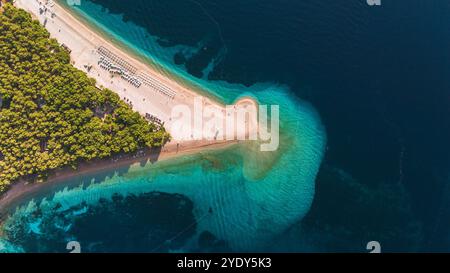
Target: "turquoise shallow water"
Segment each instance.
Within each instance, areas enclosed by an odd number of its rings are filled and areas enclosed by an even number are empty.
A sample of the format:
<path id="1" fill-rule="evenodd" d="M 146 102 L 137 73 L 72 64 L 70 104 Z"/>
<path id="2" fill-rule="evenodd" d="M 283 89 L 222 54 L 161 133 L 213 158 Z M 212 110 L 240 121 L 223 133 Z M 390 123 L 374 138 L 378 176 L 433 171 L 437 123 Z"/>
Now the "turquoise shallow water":
<path id="1" fill-rule="evenodd" d="M 20 251 L 65 251 L 64 242 L 79 239 L 88 251 L 114 251 L 123 249 L 129 251 L 206 251 L 217 250 L 203 243 L 205 234 L 211 234 L 222 248 L 218 250 L 245 251 L 263 251 L 273 243 L 277 236 L 304 217 L 311 205 L 314 196 L 315 180 L 323 155 L 326 141 L 325 131 L 317 114 L 312 106 L 292 96 L 289 87 L 272 83 L 260 83 L 249 87 L 195 78 L 171 61 L 176 53 L 182 47 L 185 52 L 202 50 L 201 40 L 197 46 L 187 46 L 162 47 L 158 45 L 157 38 L 130 22 L 124 22 L 120 15 L 112 15 L 99 6 L 87 1 L 74 11 L 137 53 L 164 67 L 164 73 L 175 74 L 185 81 L 194 83 L 224 102 L 232 102 L 240 96 L 251 95 L 263 104 L 280 104 L 280 148 L 274 152 L 260 152 L 257 143 L 242 144 L 220 151 L 208 151 L 198 154 L 152 164 L 146 163 L 119 170 L 73 179 L 50 191 L 45 190 L 32 200 L 25 200 L 6 221 L 3 229 L 4 238 L 0 243 L 0 250 L 13 252 Z M 191 217 L 177 221 L 176 209 L 161 207 L 168 213 L 152 214 L 154 209 L 171 198 L 175 198 L 172 203 L 180 202 L 178 209 Z M 95 229 L 108 221 L 115 222 L 109 231 L 113 236 L 96 240 L 87 234 L 97 234 Z M 137 233 L 143 230 L 149 243 L 142 246 L 128 237 L 127 233 Z M 133 203 L 116 201 L 120 198 L 136 197 L 137 207 L 126 206 Z M 120 241 L 114 249 L 108 240 Z M 162 221 L 166 217 L 173 217 L 173 221 Z M 158 193 L 158 199 L 148 193 Z M 117 219 L 109 219 L 111 212 Z M 120 221 L 122 217 L 134 221 Z M 110 214 L 102 214 L 102 208 Z"/>

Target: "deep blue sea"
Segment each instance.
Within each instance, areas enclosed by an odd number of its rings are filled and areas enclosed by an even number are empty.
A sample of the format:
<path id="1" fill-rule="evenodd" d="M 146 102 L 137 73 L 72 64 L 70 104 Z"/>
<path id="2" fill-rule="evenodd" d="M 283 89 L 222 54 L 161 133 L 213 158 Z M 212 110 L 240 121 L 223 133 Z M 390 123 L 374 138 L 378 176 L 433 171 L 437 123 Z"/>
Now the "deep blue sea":
<path id="1" fill-rule="evenodd" d="M 227 151 L 208 153 L 150 166 L 146 164 L 68 181 L 64 188 L 48 189 L 32 202 L 26 201 L 11 217 L 4 232 L 9 238 L 2 243 L 8 250 L 64 252 L 67 240 L 79 240 L 87 251 L 99 252 L 270 251 L 293 252 L 366 252 L 367 241 L 379 241 L 384 252 L 409 252 L 450 251 L 450 2 L 445 0 L 381 0 L 381 6 L 369 6 L 365 0 L 169 0 L 82 0 L 81 6 L 70 7 L 74 13 L 142 56 L 187 80 L 198 83 L 225 102 L 233 101 L 242 92 L 249 92 L 261 101 L 281 104 L 284 110 L 284 150 L 264 158 L 245 146 Z"/>

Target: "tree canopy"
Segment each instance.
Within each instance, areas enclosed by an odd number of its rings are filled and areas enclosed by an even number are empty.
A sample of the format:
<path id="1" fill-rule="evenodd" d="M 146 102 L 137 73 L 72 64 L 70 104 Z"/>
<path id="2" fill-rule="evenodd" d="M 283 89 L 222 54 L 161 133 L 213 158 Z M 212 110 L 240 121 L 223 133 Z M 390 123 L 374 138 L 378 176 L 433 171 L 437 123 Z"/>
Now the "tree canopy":
<path id="1" fill-rule="evenodd" d="M 0 14 L 0 192 L 4 191 L 10 183 L 22 177 L 34 176 L 44 178 L 48 175 L 49 171 L 65 166 L 76 167 L 78 162 L 107 157 L 120 153 L 130 153 L 146 147 L 160 147 L 170 140 L 170 136 L 162 126 L 149 122 L 138 113 L 134 111 L 114 93 L 107 89 L 98 89 L 95 85 L 95 80 L 90 78 L 85 73 L 71 66 L 69 53 L 53 39 L 45 29 L 25 11 L 6 4 Z"/>

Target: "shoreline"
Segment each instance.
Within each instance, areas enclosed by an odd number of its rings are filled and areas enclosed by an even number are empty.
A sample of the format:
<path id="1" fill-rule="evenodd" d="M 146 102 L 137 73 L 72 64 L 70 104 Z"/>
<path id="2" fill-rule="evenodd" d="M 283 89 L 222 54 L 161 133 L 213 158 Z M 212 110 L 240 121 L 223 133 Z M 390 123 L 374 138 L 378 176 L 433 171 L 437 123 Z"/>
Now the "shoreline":
<path id="1" fill-rule="evenodd" d="M 225 115 L 226 105 L 203 94 L 208 91 L 202 92 L 186 83 L 180 83 L 177 74 L 171 76 L 169 72 L 161 68 L 151 66 L 139 58 L 128 50 L 122 48 L 109 38 L 88 26 L 56 1 L 50 6 L 42 5 L 38 0 L 16 0 L 14 5 L 27 11 L 43 25 L 50 34 L 50 38 L 55 38 L 60 44 L 64 44 L 70 51 L 72 65 L 85 73 L 91 78 L 95 79 L 98 87 L 109 89 L 118 94 L 120 98 L 132 105 L 133 110 L 144 116 L 148 113 L 159 118 L 163 122 L 166 129 L 171 135 L 173 140 L 177 142 L 194 140 L 193 135 L 201 135 L 205 139 L 213 139 L 222 128 L 192 128 L 195 119 L 192 114 L 189 121 L 183 120 L 183 125 L 179 128 L 179 123 L 171 111 L 180 106 L 184 107 L 194 114 L 199 106 L 203 109 L 209 107 Z M 127 63 L 126 70 L 141 80 L 142 85 L 135 86 L 118 76 L 113 74 L 101 67 L 99 61 L 102 57 L 102 53 L 98 52 L 100 48 L 105 48 L 112 53 L 114 59 L 119 59 Z M 247 97 L 238 99 L 234 105 L 245 108 L 258 105 L 256 101 Z M 251 120 L 249 130 L 258 131 L 258 125 L 256 121 Z M 161 92 L 161 89 L 169 90 L 175 96 L 168 96 L 166 92 Z M 220 121 L 222 125 L 226 123 L 226 118 L 221 116 Z M 146 84 L 147 78 L 155 84 Z M 185 128 L 191 128 L 191 132 L 187 133 Z M 44 12 L 40 12 L 41 8 L 49 9 Z M 202 117 L 206 123 L 209 117 Z"/>
<path id="2" fill-rule="evenodd" d="M 36 0 L 16 0 L 13 5 L 25 10 L 36 20 L 45 26 L 51 37 L 70 48 L 71 52 L 70 56 L 72 65 L 85 73 L 90 77 L 95 79 L 100 87 L 108 88 L 119 95 L 122 99 L 126 97 L 132 102 L 132 109 L 144 116 L 148 109 L 153 109 L 152 113 L 164 122 L 167 130 L 170 126 L 169 113 L 171 108 L 180 104 L 186 104 L 192 109 L 195 104 L 195 99 L 201 97 L 203 106 L 212 106 L 223 112 L 226 106 L 203 95 L 206 91 L 198 93 L 190 88 L 190 84 L 181 84 L 177 74 L 173 76 L 178 79 L 173 79 L 167 75 L 169 71 L 161 71 L 140 59 L 135 55 L 115 44 L 78 20 L 59 3 L 54 0 L 51 11 L 57 15 L 51 17 L 45 14 L 39 14 L 40 2 Z M 237 135 L 235 140 L 207 140 L 216 138 L 211 130 L 205 134 L 205 128 L 202 129 L 203 138 L 199 140 L 180 135 L 174 135 L 169 131 L 174 139 L 158 151 L 148 151 L 141 155 L 131 154 L 123 154 L 104 159 L 99 159 L 88 162 L 80 162 L 76 169 L 65 167 L 50 172 L 45 182 L 30 182 L 26 177 L 12 183 L 8 190 L 0 194 L 0 224 L 2 220 L 3 212 L 8 210 L 21 199 L 34 193 L 45 187 L 50 187 L 79 176 L 90 174 L 134 164 L 144 160 L 148 161 L 154 156 L 160 161 L 182 156 L 215 150 L 220 150 L 241 142 Z M 90 72 L 84 69 L 86 63 L 94 65 L 97 60 L 94 51 L 100 46 L 105 46 L 115 54 L 129 62 L 138 69 L 147 73 L 160 83 L 177 91 L 177 98 L 171 100 L 146 88 L 134 88 L 130 85 L 114 78 L 115 84 L 111 80 L 110 74 L 95 68 Z M 247 96 L 237 100 L 235 105 L 248 106 L 256 105 L 256 100 Z M 258 130 L 258 123 L 250 119 L 249 130 Z"/>
<path id="3" fill-rule="evenodd" d="M 0 195 L 0 227 L 4 219 L 3 216 L 7 216 L 8 212 L 24 199 L 31 198 L 37 194 L 42 189 L 58 186 L 75 178 L 87 175 L 92 175 L 103 172 L 126 167 L 145 162 L 145 164 L 153 164 L 175 158 L 197 154 L 204 152 L 223 150 L 234 145 L 239 143 L 238 141 L 208 142 L 195 142 L 189 143 L 178 146 L 174 144 L 167 145 L 159 151 L 150 149 L 141 150 L 132 154 L 119 154 L 109 158 L 98 159 L 87 162 L 80 162 L 75 170 L 69 166 L 54 170 L 46 180 L 42 182 L 31 182 L 25 178 L 12 183 L 10 188 Z"/>
<path id="4" fill-rule="evenodd" d="M 187 87 L 195 92 L 212 100 L 220 104 L 225 104 L 226 99 L 214 92 L 196 82 L 189 79 L 184 75 L 172 70 L 165 65 L 139 51 L 134 49 L 113 35 L 109 35 L 108 31 L 97 25 L 89 19 L 85 18 L 80 14 L 70 8 L 65 0 L 54 0 L 54 3 L 88 28 L 104 39 L 106 40 L 110 40 L 112 45 L 113 45 L 128 55 L 147 66 L 158 71 L 169 79 Z M 235 103 L 242 99 L 240 97 L 234 100 Z"/>

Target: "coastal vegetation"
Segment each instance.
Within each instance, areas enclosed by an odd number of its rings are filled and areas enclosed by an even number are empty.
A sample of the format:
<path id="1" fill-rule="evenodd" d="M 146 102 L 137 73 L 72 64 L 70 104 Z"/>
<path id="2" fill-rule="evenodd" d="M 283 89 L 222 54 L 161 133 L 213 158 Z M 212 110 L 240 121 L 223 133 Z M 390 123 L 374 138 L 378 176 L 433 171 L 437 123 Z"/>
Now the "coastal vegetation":
<path id="1" fill-rule="evenodd" d="M 122 153 L 132 153 L 144 148 L 160 147 L 170 140 L 170 136 L 163 127 L 148 121 L 132 109 L 110 90 L 97 88 L 93 79 L 71 65 L 69 53 L 55 39 L 51 39 L 49 33 L 25 11 L 6 4 L 0 14 L 0 194 L 14 181 L 20 178 L 45 179 L 51 171 L 66 166 L 76 167 L 79 162 L 108 157 Z"/>

